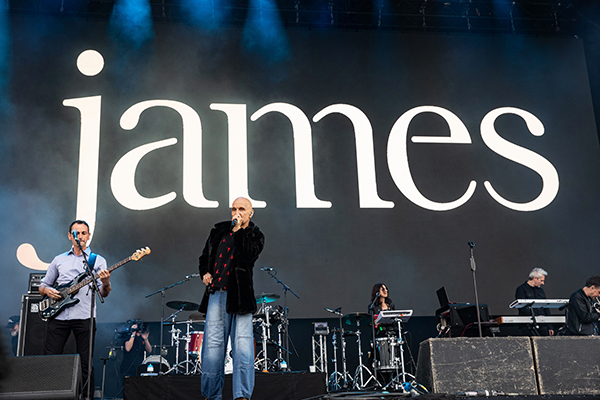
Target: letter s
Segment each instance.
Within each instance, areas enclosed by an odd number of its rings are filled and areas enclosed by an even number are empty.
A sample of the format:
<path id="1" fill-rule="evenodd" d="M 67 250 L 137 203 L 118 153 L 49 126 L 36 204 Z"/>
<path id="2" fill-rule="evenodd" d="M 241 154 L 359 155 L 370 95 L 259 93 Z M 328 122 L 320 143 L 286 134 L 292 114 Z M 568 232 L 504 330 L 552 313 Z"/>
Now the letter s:
<path id="1" fill-rule="evenodd" d="M 544 127 L 542 123 L 536 116 L 529 112 L 521 109 L 510 107 L 504 107 L 490 111 L 483 119 L 481 123 L 481 135 L 484 142 L 490 149 L 501 156 L 531 169 L 541 176 L 542 182 L 542 189 L 538 197 L 528 203 L 517 203 L 506 200 L 496 192 L 489 181 L 484 181 L 484 187 L 497 202 L 508 208 L 518 211 L 535 211 L 544 208 L 554 200 L 559 190 L 559 179 L 557 171 L 551 163 L 537 153 L 514 144 L 499 136 L 494 127 L 494 123 L 499 116 L 505 114 L 514 114 L 520 116 L 525 122 L 530 132 L 536 136 L 544 135 Z"/>

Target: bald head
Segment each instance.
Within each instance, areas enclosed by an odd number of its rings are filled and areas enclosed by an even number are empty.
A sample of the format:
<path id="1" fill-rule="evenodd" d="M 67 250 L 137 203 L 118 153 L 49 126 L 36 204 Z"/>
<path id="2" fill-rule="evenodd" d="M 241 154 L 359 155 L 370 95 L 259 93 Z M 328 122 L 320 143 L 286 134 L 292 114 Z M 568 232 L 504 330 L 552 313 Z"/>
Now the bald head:
<path id="1" fill-rule="evenodd" d="M 232 221 L 236 220 L 238 222 L 234 226 L 233 230 L 244 229 L 249 225 L 250 219 L 253 216 L 254 212 L 251 201 L 244 197 L 238 197 L 233 201 L 231 209 Z"/>

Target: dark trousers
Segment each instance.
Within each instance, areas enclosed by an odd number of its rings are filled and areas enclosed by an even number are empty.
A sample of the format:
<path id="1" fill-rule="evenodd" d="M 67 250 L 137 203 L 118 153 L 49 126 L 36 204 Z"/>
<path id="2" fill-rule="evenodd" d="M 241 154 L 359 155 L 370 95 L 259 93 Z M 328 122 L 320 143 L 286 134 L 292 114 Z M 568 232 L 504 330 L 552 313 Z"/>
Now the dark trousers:
<path id="1" fill-rule="evenodd" d="M 80 320 L 62 320 L 50 319 L 47 324 L 45 351 L 46 355 L 62 354 L 66 343 L 72 330 L 75 338 L 77 351 L 80 356 L 83 386 L 82 391 L 84 399 L 87 395 L 88 364 L 90 352 L 89 346 L 90 336 L 90 319 Z M 90 394 L 93 399 L 94 383 L 94 373 L 92 367 L 91 382 L 90 384 L 91 388 Z M 94 325 L 92 335 L 94 335 L 96 328 L 94 320 Z M 93 346 L 91 350 L 93 357 Z"/>

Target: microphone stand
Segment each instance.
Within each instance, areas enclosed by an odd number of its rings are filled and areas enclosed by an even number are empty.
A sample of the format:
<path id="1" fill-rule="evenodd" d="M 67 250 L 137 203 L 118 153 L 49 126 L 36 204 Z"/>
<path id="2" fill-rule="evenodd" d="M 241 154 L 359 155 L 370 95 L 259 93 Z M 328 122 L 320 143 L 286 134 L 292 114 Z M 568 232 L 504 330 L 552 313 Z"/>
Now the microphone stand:
<path id="1" fill-rule="evenodd" d="M 478 295 L 476 280 L 476 265 L 473 252 L 474 252 L 474 243 L 471 241 L 469 241 L 468 244 L 470 248 L 470 266 L 472 271 L 474 287 L 476 306 L 477 322 L 479 333 L 479 337 L 482 337 L 481 319 L 480 314 Z"/>
<path id="2" fill-rule="evenodd" d="M 377 361 L 378 363 L 377 346 L 375 332 L 375 314 L 374 307 L 380 296 L 379 292 L 377 292 L 376 296 L 372 303 L 368 307 L 371 318 L 372 335 L 373 357 L 373 361 L 372 366 L 376 377 L 377 374 Z M 377 379 L 374 380 L 378 383 Z"/>
<path id="3" fill-rule="evenodd" d="M 289 357 L 290 353 L 289 348 L 289 324 L 288 319 L 287 296 L 287 291 L 290 291 L 296 298 L 300 298 L 292 289 L 283 282 L 276 277 L 276 270 L 273 269 L 274 273 L 271 270 L 266 272 L 279 283 L 283 287 L 284 293 L 284 316 L 285 338 L 285 348 L 286 352 L 285 356 L 286 358 L 286 362 L 288 370 L 290 369 L 289 362 Z"/>
<path id="4" fill-rule="evenodd" d="M 91 288 L 92 293 L 90 309 L 89 343 L 88 354 L 88 365 L 87 388 L 87 398 L 92 398 L 91 395 L 92 391 L 91 384 L 93 358 L 94 336 L 94 320 L 95 300 L 95 296 L 98 295 L 101 303 L 104 303 L 104 299 L 99 289 L 95 278 L 93 272 L 88 263 L 87 255 L 83 249 L 79 239 L 75 236 L 75 240 L 84 258 L 84 266 L 88 275 L 91 277 L 91 286 L 88 286 L 88 294 Z"/>
<path id="5" fill-rule="evenodd" d="M 159 375 L 163 374 L 162 368 L 163 362 L 163 342 L 164 316 L 165 291 L 169 289 L 184 283 L 188 281 L 193 277 L 199 276 L 199 274 L 195 274 L 187 276 L 182 280 L 162 288 L 145 296 L 147 298 L 159 293 L 161 294 L 161 312 L 160 335 L 159 360 L 160 364 L 159 371 Z M 173 315 L 169 317 L 170 319 Z"/>

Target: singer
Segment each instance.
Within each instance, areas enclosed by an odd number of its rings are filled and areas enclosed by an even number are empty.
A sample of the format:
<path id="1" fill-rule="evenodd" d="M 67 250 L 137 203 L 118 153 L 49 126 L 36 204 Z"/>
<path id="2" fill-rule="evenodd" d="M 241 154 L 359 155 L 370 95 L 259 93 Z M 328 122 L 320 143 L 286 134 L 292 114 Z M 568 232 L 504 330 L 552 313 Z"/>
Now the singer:
<path id="1" fill-rule="evenodd" d="M 67 308 L 53 318 L 48 320 L 46 332 L 45 354 L 62 354 L 66 342 L 72 330 L 75 337 L 77 351 L 80 355 L 82 376 L 85 382 L 88 376 L 88 356 L 94 350 L 89 348 L 90 335 L 94 336 L 94 332 L 90 332 L 91 296 L 93 292 L 84 287 L 79 290 L 75 296 L 80 301 L 76 304 Z M 85 221 L 77 220 L 70 225 L 68 232 L 68 238 L 73 245 L 68 252 L 56 256 L 50 264 L 46 274 L 42 280 L 39 290 L 40 294 L 55 299 L 61 299 L 60 292 L 52 287 L 56 284 L 60 285 L 72 282 L 74 278 L 86 271 L 82 249 L 89 259 L 91 252 L 86 243 L 90 237 L 89 226 Z M 97 284 L 103 297 L 108 296 L 111 290 L 110 279 L 106 261 L 102 256 L 98 255 L 93 266 L 93 273 L 100 275 Z M 94 382 L 94 375 L 92 370 L 90 386 L 93 394 Z M 82 389 L 84 394 L 88 393 L 87 388 L 88 384 L 86 381 Z"/>
<path id="2" fill-rule="evenodd" d="M 233 369 L 232 386 L 234 399 L 250 399 L 254 386 L 254 350 L 252 317 L 257 308 L 253 286 L 253 268 L 264 246 L 264 236 L 258 227 L 250 220 L 254 214 L 251 203 L 248 199 L 240 197 L 233 202 L 231 209 L 231 220 L 218 223 L 212 229 L 199 260 L 199 270 L 206 288 L 198 311 L 206 314 L 202 351 L 202 374 L 201 389 L 203 396 L 210 400 L 221 400 L 224 380 L 225 353 L 228 339 L 231 339 L 232 347 Z"/>

